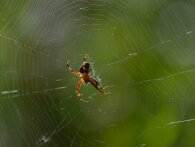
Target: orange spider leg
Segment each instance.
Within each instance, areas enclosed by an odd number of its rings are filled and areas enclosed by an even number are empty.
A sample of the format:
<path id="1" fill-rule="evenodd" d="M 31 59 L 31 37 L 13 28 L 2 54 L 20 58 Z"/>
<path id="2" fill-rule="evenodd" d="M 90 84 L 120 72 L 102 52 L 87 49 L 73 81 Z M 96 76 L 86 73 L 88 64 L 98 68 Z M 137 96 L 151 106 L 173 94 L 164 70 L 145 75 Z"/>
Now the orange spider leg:
<path id="1" fill-rule="evenodd" d="M 77 83 L 76 88 L 76 94 L 79 98 L 81 96 L 80 89 L 81 87 L 84 82 L 84 80 L 82 79 Z"/>
<path id="2" fill-rule="evenodd" d="M 102 93 L 104 93 L 103 88 L 102 88 L 97 80 L 91 76 L 88 76 L 88 81 L 98 90 Z"/>
<path id="3" fill-rule="evenodd" d="M 81 77 L 83 75 L 79 72 L 72 72 L 73 74 L 79 77 Z"/>

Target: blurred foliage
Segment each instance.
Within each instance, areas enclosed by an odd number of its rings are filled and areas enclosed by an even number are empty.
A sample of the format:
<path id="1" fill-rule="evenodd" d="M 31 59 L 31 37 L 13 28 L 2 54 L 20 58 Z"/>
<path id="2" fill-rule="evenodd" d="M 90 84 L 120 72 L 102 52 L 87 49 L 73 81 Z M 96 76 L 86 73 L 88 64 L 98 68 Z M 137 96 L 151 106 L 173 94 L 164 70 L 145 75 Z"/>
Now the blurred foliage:
<path id="1" fill-rule="evenodd" d="M 128 147 L 195 147 L 194 132 L 195 127 L 194 122 L 195 115 L 194 102 L 195 93 L 194 88 L 195 78 L 194 74 L 195 68 L 195 36 L 194 32 L 195 26 L 195 2 L 191 0 L 113 0 L 106 1 L 98 0 L 75 1 L 71 0 L 40 0 L 29 1 L 25 0 L 1 0 L 0 5 L 0 69 L 1 73 L 0 80 L 0 134 L 0 147 L 42 146 L 55 147 Z M 111 94 L 107 95 L 100 94 L 90 85 L 85 84 L 81 89 L 84 99 L 90 99 L 91 103 L 81 103 L 75 95 L 75 85 L 79 79 L 70 74 L 65 65 L 66 61 L 70 60 L 70 64 L 77 70 L 82 62 L 82 58 L 87 52 L 90 56 L 90 62 L 94 64 L 95 77 L 101 79 L 103 84 Z"/>

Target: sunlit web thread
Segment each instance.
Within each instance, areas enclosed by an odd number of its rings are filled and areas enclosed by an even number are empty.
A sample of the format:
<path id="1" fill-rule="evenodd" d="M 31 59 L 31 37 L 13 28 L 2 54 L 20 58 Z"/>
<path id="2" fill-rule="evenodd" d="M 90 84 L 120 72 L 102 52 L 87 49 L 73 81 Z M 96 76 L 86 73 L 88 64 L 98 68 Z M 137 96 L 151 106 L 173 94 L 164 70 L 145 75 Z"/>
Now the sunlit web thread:
<path id="1" fill-rule="evenodd" d="M 167 44 L 177 40 L 177 39 L 181 39 L 186 36 L 190 35 L 195 32 L 193 31 L 195 30 L 190 30 L 183 34 L 177 35 L 175 39 L 169 39 L 165 41 L 163 41 L 157 44 L 152 46 L 145 50 L 138 52 L 134 53 L 130 53 L 128 57 L 123 58 L 119 60 L 117 60 L 114 62 L 106 64 L 109 66 L 122 63 L 131 59 L 133 59 L 134 56 L 138 55 L 138 56 L 153 49 L 157 48 L 162 45 L 167 45 Z"/>

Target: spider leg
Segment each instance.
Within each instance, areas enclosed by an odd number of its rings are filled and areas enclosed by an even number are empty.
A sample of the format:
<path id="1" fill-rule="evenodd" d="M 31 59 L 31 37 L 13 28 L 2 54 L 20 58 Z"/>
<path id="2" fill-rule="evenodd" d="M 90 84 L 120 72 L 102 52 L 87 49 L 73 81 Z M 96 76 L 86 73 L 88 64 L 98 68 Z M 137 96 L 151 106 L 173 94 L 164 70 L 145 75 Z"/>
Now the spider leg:
<path id="1" fill-rule="evenodd" d="M 88 58 L 88 54 L 86 54 L 83 59 L 84 62 L 87 62 Z"/>
<path id="2" fill-rule="evenodd" d="M 66 64 L 66 65 L 70 71 L 71 72 L 73 72 L 73 70 L 70 66 L 69 63 L 69 59 Z"/>
<path id="3" fill-rule="evenodd" d="M 79 77 L 82 77 L 82 74 L 79 72 L 72 72 L 73 74 Z"/>
<path id="4" fill-rule="evenodd" d="M 68 60 L 67 64 L 66 64 L 71 73 L 79 77 L 80 77 L 83 75 L 79 72 L 74 72 L 72 67 L 70 67 L 69 62 Z"/>
<path id="5" fill-rule="evenodd" d="M 84 82 L 84 80 L 82 79 L 77 83 L 76 88 L 76 94 L 79 98 L 81 96 L 80 89 L 81 87 Z"/>
<path id="6" fill-rule="evenodd" d="M 91 76 L 90 75 L 88 79 L 93 86 L 102 93 L 104 93 L 103 88 L 102 86 L 101 88 L 101 86 L 97 80 Z"/>

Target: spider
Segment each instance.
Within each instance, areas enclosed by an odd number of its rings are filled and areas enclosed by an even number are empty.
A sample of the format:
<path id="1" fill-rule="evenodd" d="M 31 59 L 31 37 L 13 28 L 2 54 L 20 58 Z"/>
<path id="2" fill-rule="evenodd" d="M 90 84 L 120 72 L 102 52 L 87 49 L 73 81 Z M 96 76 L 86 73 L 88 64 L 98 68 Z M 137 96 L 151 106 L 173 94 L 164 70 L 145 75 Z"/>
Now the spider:
<path id="1" fill-rule="evenodd" d="M 83 57 L 83 62 L 81 66 L 80 67 L 79 72 L 74 72 L 72 68 L 70 67 L 69 62 L 70 61 L 66 62 L 68 63 L 66 64 L 71 73 L 77 76 L 77 77 L 81 77 L 81 79 L 79 81 L 76 86 L 76 94 L 79 98 L 81 96 L 80 89 L 81 87 L 84 82 L 87 83 L 89 82 L 90 83 L 99 91 L 102 93 L 104 93 L 103 88 L 100 84 L 94 77 L 90 75 L 90 71 L 93 69 L 91 69 L 91 65 L 88 61 L 87 56 L 86 54 L 84 58 Z"/>

